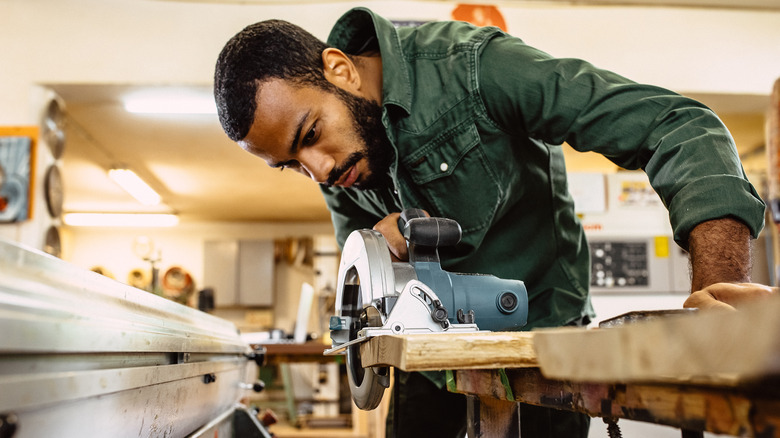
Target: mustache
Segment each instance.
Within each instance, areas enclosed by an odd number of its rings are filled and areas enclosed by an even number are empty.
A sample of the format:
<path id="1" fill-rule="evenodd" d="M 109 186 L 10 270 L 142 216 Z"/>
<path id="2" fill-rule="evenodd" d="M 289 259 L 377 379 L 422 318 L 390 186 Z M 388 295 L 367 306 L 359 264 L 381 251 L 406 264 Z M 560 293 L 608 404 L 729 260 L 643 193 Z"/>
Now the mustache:
<path id="1" fill-rule="evenodd" d="M 328 188 L 332 186 L 353 166 L 362 159 L 364 158 L 364 154 L 360 152 L 353 152 L 347 159 L 344 164 L 333 169 L 330 174 L 325 184 Z"/>

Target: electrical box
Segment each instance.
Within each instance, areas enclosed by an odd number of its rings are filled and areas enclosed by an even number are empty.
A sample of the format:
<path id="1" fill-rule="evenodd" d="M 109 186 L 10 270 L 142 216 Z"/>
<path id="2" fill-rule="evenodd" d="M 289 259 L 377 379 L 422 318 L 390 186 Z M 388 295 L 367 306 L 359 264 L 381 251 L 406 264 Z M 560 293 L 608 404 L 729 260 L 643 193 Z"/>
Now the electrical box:
<path id="1" fill-rule="evenodd" d="M 272 239 L 264 240 L 228 240 L 206 241 L 204 245 L 204 286 L 214 289 L 216 307 L 237 306 L 273 306 L 274 264 L 274 249 Z"/>

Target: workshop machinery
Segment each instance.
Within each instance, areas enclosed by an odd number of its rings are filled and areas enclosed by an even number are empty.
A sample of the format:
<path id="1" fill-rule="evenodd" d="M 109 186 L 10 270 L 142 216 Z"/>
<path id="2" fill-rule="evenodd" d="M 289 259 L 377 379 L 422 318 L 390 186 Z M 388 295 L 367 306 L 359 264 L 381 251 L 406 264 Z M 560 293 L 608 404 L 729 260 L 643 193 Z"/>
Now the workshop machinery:
<path id="1" fill-rule="evenodd" d="M 255 362 L 263 354 L 242 341 L 235 326 L 230 322 L 121 283 L 93 272 L 73 266 L 55 257 L 0 240 L 0 438 L 49 437 L 226 437 L 233 436 L 270 438 L 269 433 L 250 410 L 240 402 L 250 389 L 261 390 Z"/>
<path id="2" fill-rule="evenodd" d="M 353 400 L 358 408 L 368 410 L 376 408 L 389 384 L 389 368 L 380 366 L 364 368 L 361 362 L 360 344 L 374 336 L 474 332 L 482 330 L 497 331 L 519 330 L 526 324 L 528 309 L 527 291 L 523 281 L 502 279 L 490 275 L 452 273 L 441 269 L 438 249 L 456 245 L 461 239 L 461 227 L 453 219 L 429 217 L 420 209 L 409 209 L 400 214 L 399 227 L 407 242 L 409 262 L 392 262 L 386 239 L 377 231 L 365 229 L 353 231 L 345 242 L 339 269 L 335 308 L 336 315 L 331 317 L 330 324 L 332 347 L 325 354 L 345 353 L 348 380 Z"/>

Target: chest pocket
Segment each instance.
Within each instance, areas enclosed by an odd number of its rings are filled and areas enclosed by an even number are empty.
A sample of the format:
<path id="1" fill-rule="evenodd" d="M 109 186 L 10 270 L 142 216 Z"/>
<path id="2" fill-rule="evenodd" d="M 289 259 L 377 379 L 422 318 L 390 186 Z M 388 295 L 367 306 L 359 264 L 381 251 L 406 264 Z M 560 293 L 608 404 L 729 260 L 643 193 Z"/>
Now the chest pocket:
<path id="1" fill-rule="evenodd" d="M 474 124 L 467 124 L 436 138 L 419 148 L 417 153 L 408 155 L 402 162 L 410 176 L 415 191 L 428 205 L 424 208 L 432 208 L 431 214 L 457 220 L 465 233 L 487 227 L 491 222 L 501 199 L 502 191 L 495 174 L 482 150 L 478 132 Z"/>

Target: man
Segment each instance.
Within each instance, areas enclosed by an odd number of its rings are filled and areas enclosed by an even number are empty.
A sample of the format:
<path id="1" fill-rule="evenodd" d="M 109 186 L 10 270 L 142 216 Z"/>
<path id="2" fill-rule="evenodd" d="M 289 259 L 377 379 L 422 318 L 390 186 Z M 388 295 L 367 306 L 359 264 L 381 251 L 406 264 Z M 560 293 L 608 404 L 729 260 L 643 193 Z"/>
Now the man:
<path id="1" fill-rule="evenodd" d="M 326 44 L 290 23 L 272 20 L 249 26 L 228 42 L 216 62 L 215 93 L 221 124 L 232 140 L 273 167 L 298 171 L 320 183 L 341 245 L 352 230 L 373 227 L 384 234 L 394 256 L 404 260 L 406 247 L 396 225 L 397 213 L 408 206 L 426 209 L 431 215 L 456 219 L 464 230 L 461 244 L 441 251 L 444 267 L 450 271 L 483 273 L 524 280 L 529 292 L 529 328 L 584 324 L 593 314 L 588 297 L 590 252 L 566 185 L 566 175 L 560 143 L 566 142 L 579 151 L 597 151 L 626 169 L 644 169 L 669 211 L 676 241 L 692 253 L 692 305 L 703 307 L 725 305 L 747 295 L 769 293 L 761 287 L 713 285 L 749 281 L 751 236 L 755 237 L 763 225 L 764 204 L 744 176 L 733 141 L 719 119 L 703 105 L 662 89 L 633 82 L 577 59 L 555 59 L 492 27 L 480 28 L 457 22 L 430 23 L 416 28 L 399 28 L 363 7 L 347 12 L 335 25 Z M 388 436 L 457 436 L 464 428 L 465 406 L 460 395 L 445 393 L 440 376 L 399 373 L 393 395 L 394 403 L 388 419 Z M 521 422 L 523 437 L 587 436 L 587 417 L 522 405 Z"/>

